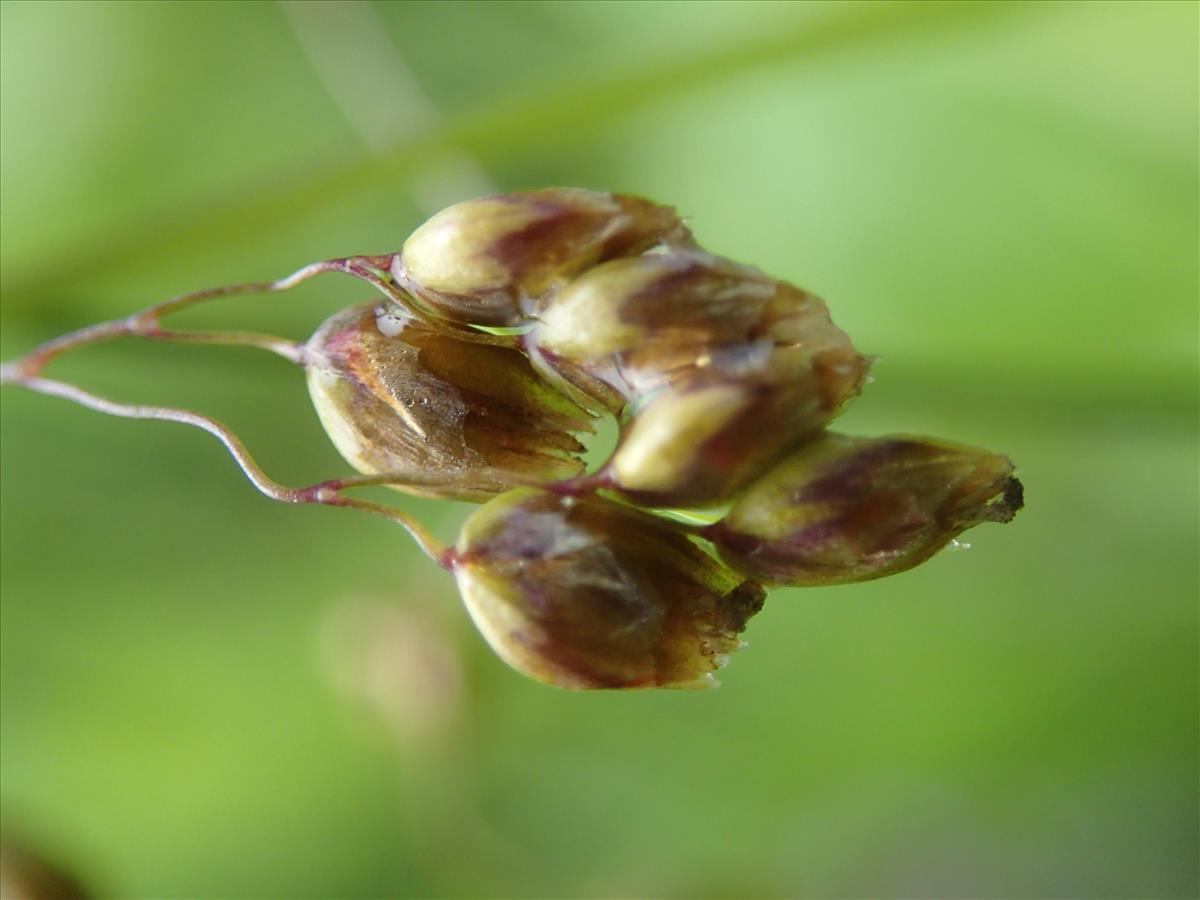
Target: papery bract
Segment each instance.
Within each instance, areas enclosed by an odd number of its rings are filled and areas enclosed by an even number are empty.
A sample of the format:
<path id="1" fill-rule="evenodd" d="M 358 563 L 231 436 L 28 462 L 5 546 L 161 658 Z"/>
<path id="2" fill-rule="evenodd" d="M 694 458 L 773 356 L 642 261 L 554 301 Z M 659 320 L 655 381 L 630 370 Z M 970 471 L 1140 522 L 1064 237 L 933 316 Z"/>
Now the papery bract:
<path id="1" fill-rule="evenodd" d="M 327 433 L 346 460 L 363 474 L 411 473 L 415 483 L 399 488 L 415 494 L 480 501 L 531 479 L 549 481 L 578 476 L 584 469 L 579 455 L 584 449 L 574 434 L 591 430 L 591 418 L 569 399 L 546 384 L 518 349 L 474 343 L 403 314 L 398 308 L 367 304 L 340 311 L 324 323 L 309 342 L 308 383 L 312 399 Z M 446 476 L 444 485 L 433 484 L 432 475 Z"/>
<path id="2" fill-rule="evenodd" d="M 637 503 L 660 507 L 698 507 L 724 503 L 795 447 L 821 430 L 859 390 L 867 372 L 868 361 L 850 349 L 811 350 L 755 344 L 737 348 L 692 375 L 656 393 L 623 424 L 617 449 L 596 479 Z"/>
<path id="3" fill-rule="evenodd" d="M 587 392 L 602 395 L 607 388 L 627 399 L 643 396 L 667 384 L 691 377 L 699 369 L 724 366 L 726 376 L 738 377 L 725 361 L 778 347 L 802 348 L 811 351 L 853 351 L 850 340 L 832 321 L 825 303 L 818 297 L 747 266 L 691 248 L 613 260 L 591 268 L 567 285 L 546 306 L 526 340 L 535 362 Z"/>
<path id="4" fill-rule="evenodd" d="M 493 500 L 470 516 L 451 555 L 451 567 L 469 612 L 490 646 L 512 667 L 537 680 L 564 688 L 704 687 L 712 683 L 711 675 L 740 644 L 737 637 L 750 617 L 761 608 L 764 594 L 759 585 L 735 575 L 672 522 L 596 496 L 572 500 L 539 490 L 518 489 Z"/>
<path id="5" fill-rule="evenodd" d="M 459 322 L 498 326 L 517 325 L 539 310 L 546 297 L 581 271 L 607 259 L 640 253 L 659 244 L 690 244 L 690 234 L 672 209 L 635 197 L 568 188 L 556 188 L 499 195 L 466 201 L 441 210 L 412 233 L 393 263 L 392 274 L 397 284 L 417 297 L 439 315 Z"/>
<path id="6" fill-rule="evenodd" d="M 801 449 L 751 486 L 723 519 L 707 531 L 724 559 L 744 574 L 772 584 L 819 585 L 868 580 L 904 571 L 928 559 L 963 531 L 982 522 L 1009 522 L 1023 504 L 1023 490 L 1007 457 L 976 448 L 925 438 L 896 437 L 862 438 L 826 434 Z"/>

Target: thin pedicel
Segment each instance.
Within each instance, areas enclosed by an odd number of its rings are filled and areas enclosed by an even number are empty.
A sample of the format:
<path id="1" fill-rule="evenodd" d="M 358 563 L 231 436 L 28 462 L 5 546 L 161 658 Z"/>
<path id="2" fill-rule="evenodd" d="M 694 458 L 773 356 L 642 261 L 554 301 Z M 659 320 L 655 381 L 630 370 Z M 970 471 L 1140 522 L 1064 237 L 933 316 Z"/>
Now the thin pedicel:
<path id="1" fill-rule="evenodd" d="M 344 273 L 373 285 L 390 300 L 411 306 L 410 299 L 377 273 L 391 265 L 391 256 L 356 256 L 326 260 L 307 265 L 275 281 L 251 282 L 194 291 L 157 304 L 129 316 L 88 326 L 44 342 L 25 356 L 0 365 L 0 385 L 12 385 L 73 402 L 90 409 L 121 418 L 168 421 L 198 428 L 219 439 L 251 483 L 262 495 L 282 503 L 311 503 L 357 509 L 387 518 L 404 527 L 429 558 L 445 566 L 446 549 L 411 516 L 385 505 L 343 496 L 341 492 L 350 488 L 375 485 L 435 485 L 447 482 L 446 476 L 422 476 L 411 473 L 388 473 L 329 480 L 301 488 L 289 488 L 274 480 L 261 469 L 236 433 L 217 419 L 183 408 L 123 403 L 105 398 L 72 384 L 41 376 L 44 369 L 58 357 L 89 345 L 127 337 L 173 342 L 256 347 L 303 366 L 309 361 L 306 344 L 274 335 L 236 331 L 185 331 L 162 328 L 162 318 L 210 300 L 233 296 L 285 292 L 323 273 Z M 459 328 L 455 337 L 490 344 L 505 344 L 509 339 Z"/>

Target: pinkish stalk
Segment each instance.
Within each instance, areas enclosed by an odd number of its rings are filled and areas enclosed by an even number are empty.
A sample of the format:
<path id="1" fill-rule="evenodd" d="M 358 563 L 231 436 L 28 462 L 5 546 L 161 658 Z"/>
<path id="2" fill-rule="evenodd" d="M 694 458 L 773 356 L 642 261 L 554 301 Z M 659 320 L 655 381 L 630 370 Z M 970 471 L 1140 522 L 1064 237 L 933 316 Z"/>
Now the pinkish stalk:
<path id="1" fill-rule="evenodd" d="M 88 345 L 127 336 L 169 341 L 214 343 L 259 347 L 302 365 L 305 361 L 305 351 L 302 344 L 277 336 L 237 332 L 185 332 L 162 329 L 160 322 L 163 317 L 209 300 L 227 296 L 284 292 L 324 272 L 342 272 L 370 283 L 391 299 L 402 304 L 408 302 L 400 291 L 382 281 L 371 269 L 389 264 L 390 256 L 338 258 L 310 264 L 282 278 L 267 282 L 253 282 L 212 288 L 181 295 L 124 318 L 92 325 L 47 341 L 20 359 L 8 365 L 29 376 L 38 376 L 46 365 L 63 353 Z"/>
<path id="2" fill-rule="evenodd" d="M 30 374 L 19 365 L 9 363 L 0 367 L 0 384 L 12 384 L 39 393 L 62 398 L 102 413 L 124 418 L 169 421 L 196 427 L 212 435 L 223 444 L 247 478 L 260 493 L 275 501 L 294 504 L 311 503 L 357 509 L 387 518 L 403 527 L 430 558 L 443 566 L 447 557 L 446 548 L 426 531 L 424 527 L 408 514 L 381 504 L 342 496 L 340 492 L 350 488 L 374 484 L 414 483 L 422 479 L 406 475 L 355 477 L 329 480 L 301 488 L 287 487 L 269 477 L 258 464 L 237 435 L 225 424 L 211 417 L 181 408 L 128 404 L 110 400 L 67 383 Z"/>
<path id="3" fill-rule="evenodd" d="M 323 273 L 336 272 L 349 275 L 376 287 L 384 296 L 416 314 L 422 314 L 411 297 L 392 284 L 388 272 L 393 258 L 391 254 L 376 256 L 354 256 L 311 263 L 278 280 L 221 286 L 185 294 L 152 306 L 127 317 L 91 325 L 47 341 L 19 359 L 0 365 L 0 385 L 9 384 L 68 400 L 94 410 L 118 417 L 170 421 L 201 428 L 221 441 L 254 486 L 267 497 L 284 503 L 316 503 L 353 508 L 388 518 L 404 527 L 428 556 L 443 565 L 447 551 L 412 518 L 401 512 L 378 503 L 341 496 L 341 490 L 374 484 L 412 485 L 446 481 L 447 476 L 426 477 L 405 473 L 336 479 L 303 488 L 287 488 L 265 474 L 233 431 L 213 418 L 186 409 L 121 403 L 93 394 L 70 383 L 41 377 L 46 366 L 60 356 L 86 346 L 128 336 L 161 341 L 246 346 L 263 349 L 304 367 L 311 361 L 306 344 L 273 335 L 236 331 L 184 331 L 162 328 L 161 321 L 166 316 L 212 299 L 231 296 L 285 292 Z M 449 326 L 463 339 L 486 344 L 512 344 L 513 338 Z"/>

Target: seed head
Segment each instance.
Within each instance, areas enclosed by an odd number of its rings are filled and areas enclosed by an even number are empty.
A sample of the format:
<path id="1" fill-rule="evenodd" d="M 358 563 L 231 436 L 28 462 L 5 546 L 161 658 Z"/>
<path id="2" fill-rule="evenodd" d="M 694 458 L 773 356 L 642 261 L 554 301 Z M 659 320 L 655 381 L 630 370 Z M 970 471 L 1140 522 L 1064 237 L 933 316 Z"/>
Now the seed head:
<path id="1" fill-rule="evenodd" d="M 531 489 L 519 489 L 491 500 L 467 520 L 450 563 L 469 613 L 492 648 L 514 668 L 539 681 L 564 688 L 704 687 L 713 683 L 712 674 L 741 643 L 736 637 L 763 603 L 764 593 L 758 584 L 743 580 L 707 553 L 671 522 L 595 496 L 574 500 Z"/>
<path id="2" fill-rule="evenodd" d="M 309 342 L 308 385 L 321 422 L 340 453 L 359 471 L 370 475 L 388 472 L 454 476 L 448 486 L 403 487 L 412 494 L 476 501 L 485 500 L 531 478 L 549 481 L 577 476 L 584 470 L 579 455 L 584 449 L 573 433 L 592 430 L 589 416 L 565 396 L 545 384 L 520 351 L 504 347 L 476 344 L 407 316 L 397 309 L 364 304 L 339 312 L 325 322 Z"/>
<path id="3" fill-rule="evenodd" d="M 819 585 L 861 581 L 901 572 L 923 562 L 965 530 L 984 521 L 1009 522 L 1023 504 L 1023 489 L 1008 458 L 975 448 L 924 438 L 890 437 L 874 439 L 856 438 L 828 433 L 804 447 L 751 486 L 707 536 L 715 542 L 723 559 L 746 575 L 776 585 Z"/>
<path id="4" fill-rule="evenodd" d="M 697 507 L 722 503 L 827 424 L 859 389 L 867 371 L 867 361 L 849 348 L 825 349 L 815 352 L 799 347 L 774 347 L 764 342 L 726 349 L 711 365 L 658 392 L 623 425 L 619 444 L 603 473 L 608 485 L 637 503 L 661 507 Z"/>
<path id="5" fill-rule="evenodd" d="M 833 324 L 823 300 L 787 283 L 767 277 L 761 271 L 694 249 L 681 249 L 609 261 L 592 268 L 563 288 L 546 306 L 526 341 L 536 361 L 587 391 L 589 378 L 597 379 L 626 399 L 643 395 L 735 356 L 741 348 L 799 347 L 809 350 L 853 350 L 847 335 Z"/>
<path id="6" fill-rule="evenodd" d="M 394 262 L 392 274 L 397 283 L 442 316 L 460 322 L 498 326 L 517 325 L 540 308 L 546 297 L 584 269 L 608 259 L 640 253 L 658 244 L 688 244 L 691 237 L 673 209 L 634 197 L 576 189 L 557 188 L 486 197 L 453 205 L 432 216 L 409 237 Z"/>

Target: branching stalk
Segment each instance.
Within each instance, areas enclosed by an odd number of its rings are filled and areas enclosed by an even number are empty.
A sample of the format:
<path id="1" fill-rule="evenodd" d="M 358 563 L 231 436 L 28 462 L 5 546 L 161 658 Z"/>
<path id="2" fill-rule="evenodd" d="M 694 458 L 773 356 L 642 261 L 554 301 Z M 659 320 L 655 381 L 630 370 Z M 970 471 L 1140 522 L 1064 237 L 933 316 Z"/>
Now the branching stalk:
<path id="1" fill-rule="evenodd" d="M 311 263 L 275 281 L 235 284 L 188 293 L 160 303 L 124 318 L 94 324 L 49 340 L 17 360 L 0 365 L 0 385 L 10 384 L 71 401 L 102 413 L 125 418 L 170 421 L 202 429 L 222 443 L 257 490 L 268 498 L 285 503 L 315 503 L 352 508 L 384 517 L 404 527 L 427 555 L 443 566 L 448 558 L 446 549 L 409 515 L 386 505 L 343 496 L 341 490 L 368 485 L 437 485 L 453 483 L 453 475 L 424 475 L 397 473 L 330 480 L 302 488 L 291 488 L 274 481 L 261 468 L 231 428 L 213 418 L 182 408 L 121 403 L 92 393 L 70 383 L 41 376 L 48 364 L 70 351 L 127 336 L 162 341 L 257 347 L 303 367 L 310 362 L 306 344 L 274 335 L 236 331 L 187 331 L 162 328 L 162 318 L 212 299 L 238 295 L 281 293 L 329 271 L 347 274 L 373 286 L 388 299 L 424 318 L 428 315 L 418 308 L 413 298 L 393 285 L 387 273 L 393 260 L 391 255 L 346 257 Z M 518 339 L 509 335 L 496 335 L 447 325 L 458 338 L 477 343 L 510 346 Z"/>
<path id="2" fill-rule="evenodd" d="M 305 363 L 305 352 L 302 344 L 277 336 L 237 332 L 189 332 L 163 329 L 160 324 L 163 317 L 212 299 L 236 295 L 277 293 L 288 290 L 322 273 L 341 272 L 369 282 L 394 301 L 405 303 L 405 298 L 371 271 L 372 267 L 386 266 L 390 256 L 378 257 L 350 257 L 312 263 L 276 281 L 245 283 L 212 288 L 181 295 L 124 318 L 92 325 L 47 341 L 11 365 L 27 376 L 39 376 L 47 364 L 64 353 L 91 344 L 104 342 L 123 336 L 131 336 L 157 340 L 254 346 L 277 354 L 297 364 Z"/>
<path id="3" fill-rule="evenodd" d="M 237 435 L 225 424 L 211 417 L 189 410 L 179 408 L 121 403 L 92 393 L 71 384 L 30 374 L 18 365 L 6 364 L 0 368 L 0 384 L 12 384 L 39 393 L 62 398 L 99 412 L 124 418 L 168 421 L 200 428 L 220 441 L 255 488 L 266 497 L 279 502 L 294 504 L 311 503 L 357 509 L 387 518 L 404 528 L 428 556 L 440 565 L 444 565 L 447 557 L 446 548 L 412 517 L 405 513 L 385 505 L 342 496 L 340 492 L 345 489 L 372 484 L 423 483 L 420 477 L 404 475 L 357 477 L 329 480 L 305 487 L 293 488 L 280 484 L 265 473 Z"/>

